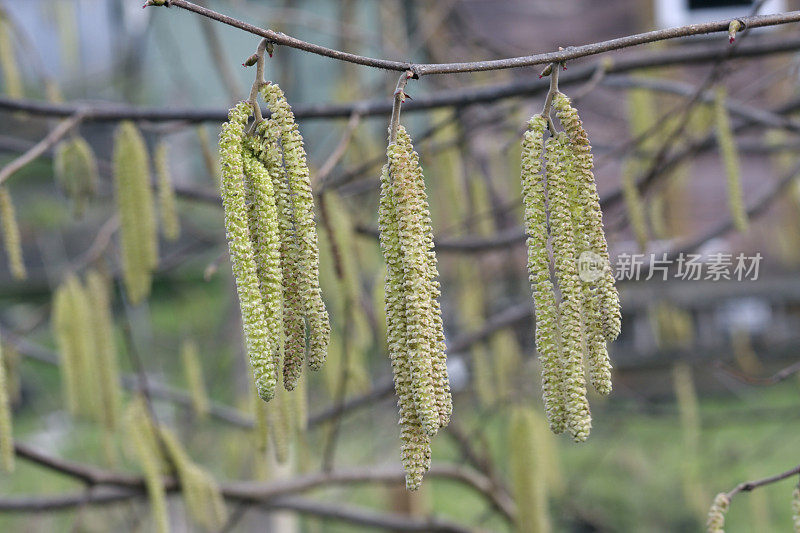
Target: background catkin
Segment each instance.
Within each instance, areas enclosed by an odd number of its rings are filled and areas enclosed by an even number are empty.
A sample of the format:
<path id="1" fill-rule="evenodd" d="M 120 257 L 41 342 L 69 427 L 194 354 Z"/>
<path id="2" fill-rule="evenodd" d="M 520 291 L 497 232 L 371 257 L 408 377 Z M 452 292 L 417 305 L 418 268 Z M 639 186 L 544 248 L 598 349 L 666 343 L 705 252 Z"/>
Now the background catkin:
<path id="1" fill-rule="evenodd" d="M 123 277 L 128 297 L 133 305 L 139 303 L 150 293 L 152 272 L 158 264 L 158 249 L 155 214 L 151 187 L 147 149 L 142 135 L 132 122 L 122 122 L 117 128 L 114 141 L 113 166 L 115 199 L 120 219 L 120 230 Z"/>
<path id="2" fill-rule="evenodd" d="M 796 533 L 800 532 L 800 486 L 796 486 L 792 493 L 792 500 L 791 505 L 793 526 Z"/>
<path id="3" fill-rule="evenodd" d="M 18 280 L 24 280 L 27 276 L 26 270 L 23 259 L 20 233 L 16 218 L 15 211 L 11 196 L 7 187 L 3 185 L 0 188 L 0 225 L 2 225 L 4 248 L 5 246 L 9 269 L 13 277 Z"/>
<path id="4" fill-rule="evenodd" d="M 314 370 L 321 368 L 324 361 L 330 334 L 330 324 L 319 286 L 319 252 L 313 212 L 314 207 L 306 156 L 302 138 L 290 107 L 280 87 L 276 84 L 267 84 L 262 89 L 262 95 L 268 103 L 273 118 L 279 127 L 283 155 L 294 212 L 294 221 L 299 264 L 297 268 L 298 288 L 307 320 L 309 345 L 307 355 L 309 367 Z"/>
<path id="5" fill-rule="evenodd" d="M 734 135 L 731 127 L 727 109 L 725 105 L 726 93 L 724 87 L 719 86 L 715 92 L 714 109 L 715 130 L 718 145 L 726 172 L 727 182 L 728 203 L 734 225 L 738 231 L 745 232 L 748 226 L 748 217 L 744 202 L 741 181 L 741 169 Z"/>
<path id="6" fill-rule="evenodd" d="M 193 339 L 185 339 L 181 346 L 181 357 L 184 375 L 191 397 L 192 407 L 196 415 L 200 417 L 204 417 L 208 414 L 209 408 L 209 399 L 206 390 L 204 377 L 197 344 Z"/>
<path id="7" fill-rule="evenodd" d="M 23 85 L 18 62 L 17 62 L 14 44 L 12 38 L 14 28 L 5 13 L 0 13 L 0 70 L 3 76 L 5 93 L 12 98 L 23 98 Z"/>
<path id="8" fill-rule="evenodd" d="M 86 294 L 89 306 L 91 328 L 93 333 L 96 374 L 99 397 L 101 422 L 108 431 L 116 429 L 121 402 L 120 379 L 116 348 L 114 342 L 113 319 L 110 300 L 110 291 L 107 278 L 94 269 L 86 274 Z"/>
<path id="9" fill-rule="evenodd" d="M 0 342 L 0 464 L 5 472 L 10 473 L 14 471 L 14 451 L 12 421 L 12 417 L 9 392 L 9 383 L 6 371 L 5 361 L 2 346 Z"/>
<path id="10" fill-rule="evenodd" d="M 227 519 L 227 511 L 218 484 L 210 474 L 193 462 L 175 434 L 166 428 L 159 428 L 159 433 L 169 458 L 174 466 L 180 483 L 182 495 L 189 514 L 197 524 L 210 531 L 215 531 L 223 527 Z"/>
<path id="11" fill-rule="evenodd" d="M 85 139 L 76 136 L 72 139 L 60 142 L 55 150 L 53 164 L 55 178 L 57 183 L 73 203 L 73 212 L 76 217 L 82 216 L 85 210 L 87 202 L 96 193 L 97 185 L 99 180 L 96 157 L 92 149 Z"/>
<path id="12" fill-rule="evenodd" d="M 623 195 L 631 227 L 640 250 L 646 250 L 649 237 L 645 212 L 645 204 L 640 194 L 636 183 L 636 179 L 650 162 L 642 157 L 633 156 L 626 159 L 623 163 L 621 180 Z M 630 134 L 633 139 L 642 139 L 637 145 L 640 150 L 647 153 L 656 149 L 657 137 L 652 131 L 658 112 L 651 91 L 640 89 L 629 90 L 627 99 L 630 130 Z"/>
<path id="13" fill-rule="evenodd" d="M 547 533 L 551 531 L 547 497 L 547 481 L 544 447 L 544 438 L 539 427 L 540 421 L 534 411 L 530 407 L 516 406 L 512 409 L 509 427 L 509 440 L 510 444 L 509 465 L 512 481 L 513 494 L 517 509 L 517 515 L 515 521 L 515 530 L 520 533 Z"/>
<path id="14" fill-rule="evenodd" d="M 225 216 L 225 225 L 231 261 L 241 309 L 245 341 L 258 395 L 263 401 L 269 401 L 274 395 L 278 379 L 275 361 L 271 348 L 271 340 L 266 318 L 248 222 L 248 208 L 245 201 L 243 154 L 243 143 L 245 125 L 251 113 L 251 106 L 246 103 L 240 103 L 229 111 L 229 121 L 223 124 L 220 136 L 221 192 Z"/>
<path id="15" fill-rule="evenodd" d="M 180 226 L 173 183 L 169 166 L 169 150 L 166 142 L 160 142 L 156 148 L 154 156 L 154 164 L 158 188 L 158 201 L 162 233 L 167 241 L 176 241 L 180 234 Z"/>
<path id="16" fill-rule="evenodd" d="M 134 454 L 143 471 L 152 514 L 155 522 L 155 530 L 159 533 L 168 533 L 170 529 L 168 517 L 166 496 L 162 478 L 162 466 L 165 462 L 159 442 L 159 436 L 148 413 L 146 404 L 141 397 L 137 397 L 129 404 L 125 416 L 125 426 L 129 442 L 131 442 Z"/>

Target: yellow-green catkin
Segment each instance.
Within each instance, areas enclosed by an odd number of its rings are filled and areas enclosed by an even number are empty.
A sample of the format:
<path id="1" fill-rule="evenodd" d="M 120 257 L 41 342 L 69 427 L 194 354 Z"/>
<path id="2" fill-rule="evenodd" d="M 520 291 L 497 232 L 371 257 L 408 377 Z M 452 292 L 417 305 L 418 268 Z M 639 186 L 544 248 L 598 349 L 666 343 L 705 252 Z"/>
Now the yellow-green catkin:
<path id="1" fill-rule="evenodd" d="M 725 169 L 727 178 L 727 191 L 729 208 L 734 226 L 739 232 L 746 232 L 748 225 L 748 216 L 744 203 L 741 180 L 741 168 L 734 136 L 725 102 L 726 98 L 726 91 L 722 86 L 716 89 L 714 104 L 714 115 L 716 136 L 718 145 Z"/>
<path id="2" fill-rule="evenodd" d="M 271 348 L 271 333 L 268 327 L 249 228 L 244 179 L 243 144 L 246 124 L 252 110 L 248 103 L 240 103 L 229 111 L 229 121 L 223 125 L 220 137 L 221 193 L 225 215 L 225 225 L 232 267 L 236 283 L 242 317 L 245 342 L 248 356 L 253 370 L 257 394 L 266 402 L 274 396 L 278 379 L 275 359 Z"/>
<path id="3" fill-rule="evenodd" d="M 730 500 L 726 493 L 719 493 L 715 498 L 708 512 L 706 527 L 707 533 L 724 533 L 724 527 L 725 517 L 730 505 Z"/>
<path id="4" fill-rule="evenodd" d="M 52 317 L 51 322 L 59 353 L 59 365 L 62 383 L 62 388 L 66 405 L 69 412 L 74 415 L 78 410 L 78 367 L 74 333 L 71 323 L 72 312 L 71 299 L 65 285 L 61 284 L 54 292 L 52 304 Z"/>
<path id="5" fill-rule="evenodd" d="M 114 341 L 113 316 L 111 307 L 109 283 L 107 278 L 95 270 L 91 270 L 86 276 L 86 294 L 90 308 L 90 315 L 91 327 L 94 339 L 96 376 L 98 383 L 100 410 L 100 421 L 108 431 L 112 431 L 117 427 L 118 415 L 121 403 L 120 379 L 117 352 Z"/>
<path id="6" fill-rule="evenodd" d="M 3 470 L 8 473 L 13 472 L 14 468 L 14 451 L 12 421 L 12 416 L 10 404 L 8 381 L 2 348 L 2 344 L 0 344 L 0 464 Z"/>
<path id="7" fill-rule="evenodd" d="M 158 189 L 158 200 L 162 234 L 166 240 L 171 241 L 177 240 L 180 234 L 180 224 L 177 209 L 174 187 L 169 166 L 169 150 L 166 142 L 161 142 L 156 148 L 154 156 L 154 164 Z"/>
<path id="8" fill-rule="evenodd" d="M 200 417 L 204 417 L 208 414 L 209 408 L 209 399 L 206 390 L 202 367 L 199 356 L 199 352 L 197 344 L 194 340 L 188 339 L 183 341 L 181 348 L 181 357 L 184 375 L 190 393 L 193 411 Z"/>
<path id="9" fill-rule="evenodd" d="M 509 464 L 512 480 L 513 495 L 517 510 L 515 522 L 515 530 L 520 533 L 549 533 L 551 528 L 548 506 L 546 466 L 544 451 L 544 436 L 540 430 L 536 414 L 529 407 L 515 406 L 511 412 L 509 431 L 509 441 L 510 445 Z"/>
<path id="10" fill-rule="evenodd" d="M 430 437 L 423 429 L 416 411 L 412 386 L 411 364 L 406 356 L 405 343 L 407 329 L 405 303 L 406 295 L 398 223 L 394 200 L 393 184 L 387 163 L 383 169 L 381 175 L 381 191 L 379 207 L 380 242 L 386 264 L 385 301 L 385 312 L 387 324 L 387 340 L 400 413 L 401 439 L 401 460 L 406 473 L 406 487 L 410 490 L 416 490 L 420 487 L 424 473 L 430 468 Z"/>
<path id="11" fill-rule="evenodd" d="M 101 421 L 101 402 L 99 394 L 95 341 L 91 312 L 91 306 L 84 288 L 76 276 L 70 274 L 59 289 L 54 306 L 54 320 L 59 341 L 59 348 L 62 353 L 61 364 L 64 373 L 67 403 L 73 413 L 81 415 L 92 421 Z"/>
<path id="12" fill-rule="evenodd" d="M 85 210 L 87 201 L 95 195 L 99 179 L 98 175 L 97 162 L 94 152 L 86 140 L 80 137 L 63 141 L 56 147 L 53 161 L 54 174 L 56 181 L 73 203 L 73 212 L 76 217 L 82 216 Z"/>
<path id="13" fill-rule="evenodd" d="M 270 332 L 270 347 L 275 363 L 276 368 L 280 368 L 282 351 L 284 339 L 283 324 L 283 276 L 280 253 L 281 245 L 278 222 L 278 213 L 272 180 L 264 165 L 252 152 L 248 151 L 246 146 L 243 158 L 245 174 L 245 187 L 249 202 L 248 220 L 251 240 L 253 245 L 254 256 L 265 313 L 265 319 Z"/>
<path id="14" fill-rule="evenodd" d="M 368 377 L 364 359 L 366 352 L 372 343 L 372 334 L 362 302 L 362 295 L 358 256 L 358 249 L 354 240 L 354 225 L 340 197 L 334 193 L 325 193 L 324 200 L 331 233 L 328 237 L 328 247 L 332 257 L 334 242 L 338 252 L 333 270 L 342 270 L 336 277 L 340 292 L 342 296 L 337 315 L 348 319 L 350 353 L 348 355 L 349 368 L 355 372 L 357 376 Z"/>
<path id="15" fill-rule="evenodd" d="M 645 250 L 649 239 L 649 235 L 645 213 L 645 204 L 639 193 L 636 183 L 636 179 L 642 169 L 646 168 L 641 159 L 629 158 L 623 162 L 622 179 L 622 189 L 630 224 L 640 250 Z M 639 138 L 652 128 L 657 111 L 651 92 L 643 89 L 632 89 L 628 95 L 628 109 L 631 135 L 635 138 Z M 645 137 L 638 145 L 639 150 L 648 151 L 654 149 L 656 136 L 652 134 Z"/>
<path id="16" fill-rule="evenodd" d="M 160 435 L 170 459 L 176 470 L 180 484 L 183 498 L 189 514 L 197 524 L 210 531 L 216 531 L 223 527 L 227 519 L 227 510 L 218 485 L 211 474 L 193 462 L 175 434 L 165 428 L 160 428 Z"/>
<path id="17" fill-rule="evenodd" d="M 673 368 L 672 377 L 683 436 L 683 443 L 685 451 L 681 469 L 681 478 L 684 497 L 688 505 L 701 515 L 704 511 L 702 502 L 708 497 L 705 493 L 701 479 L 701 473 L 699 469 L 700 440 L 701 422 L 700 424 L 699 405 L 691 369 L 686 363 L 677 363 Z"/>
<path id="18" fill-rule="evenodd" d="M 125 426 L 128 438 L 132 445 L 137 461 L 143 470 L 148 496 L 155 525 L 155 530 L 159 533 L 168 533 L 170 529 L 169 525 L 166 496 L 162 476 L 162 466 L 165 462 L 159 443 L 159 436 L 147 411 L 147 407 L 141 397 L 137 397 L 128 406 L 125 416 Z"/>
<path id="19" fill-rule="evenodd" d="M 15 211 L 10 192 L 6 186 L 0 186 L 0 225 L 2 225 L 3 237 L 3 241 L 6 253 L 9 269 L 13 277 L 18 280 L 22 280 L 26 278 L 27 274 L 23 259 L 20 233 L 16 218 Z"/>
<path id="20" fill-rule="evenodd" d="M 129 300 L 133 304 L 137 304 L 144 300 L 150 293 L 152 274 L 158 262 L 158 248 L 154 202 L 150 181 L 150 174 L 147 150 L 144 139 L 135 125 L 131 122 L 122 122 L 115 132 L 113 158 L 114 194 L 120 220 L 120 232 L 123 278 Z"/>
<path id="21" fill-rule="evenodd" d="M 800 486 L 795 486 L 795 487 L 792 493 L 792 500 L 791 504 L 792 516 L 793 525 L 795 533 L 800 533 Z"/>
<path id="22" fill-rule="evenodd" d="M 562 347 L 563 375 L 566 410 L 566 422 L 567 428 L 575 441 L 584 441 L 588 437 L 591 426 L 591 417 L 586 392 L 586 384 L 583 366 L 583 344 L 581 320 L 581 313 L 583 305 L 583 293 L 576 267 L 577 260 L 567 179 L 571 172 L 567 165 L 567 140 L 565 134 L 560 134 L 548 140 L 546 149 L 547 163 L 546 169 L 551 232 L 555 271 L 561 294 L 561 301 L 559 307 L 559 321 Z"/>
<path id="23" fill-rule="evenodd" d="M 262 145 L 255 150 L 270 176 L 274 195 L 274 201 L 278 216 L 277 221 L 277 229 L 280 241 L 280 264 L 282 275 L 282 302 L 283 360 L 282 371 L 284 387 L 288 390 L 293 389 L 302 372 L 306 346 L 306 329 L 304 305 L 301 298 L 298 272 L 299 266 L 299 248 L 297 244 L 294 220 L 294 209 L 291 192 L 283 163 L 283 156 L 280 149 L 280 128 L 276 121 L 269 118 L 260 124 L 258 130 L 263 140 Z"/>
<path id="24" fill-rule="evenodd" d="M 0 67 L 3 77 L 5 92 L 11 98 L 23 98 L 23 85 L 18 62 L 17 61 L 12 36 L 13 28 L 10 21 L 5 13 L 0 13 Z"/>
<path id="25" fill-rule="evenodd" d="M 566 429 L 566 411 L 562 363 L 562 350 L 559 326 L 559 312 L 551 279 L 547 224 L 545 179 L 541 176 L 544 147 L 543 134 L 547 124 L 543 116 L 535 115 L 529 122 L 527 131 L 524 136 L 522 146 L 521 174 L 527 238 L 528 258 L 527 263 L 535 307 L 537 352 L 542 366 L 542 387 L 545 410 L 551 430 L 558 434 Z"/>
<path id="26" fill-rule="evenodd" d="M 220 184 L 220 171 L 218 159 L 211 148 L 209 135 L 204 125 L 200 125 L 196 127 L 197 140 L 200 146 L 202 156 L 204 164 L 208 173 L 212 178 L 215 185 L 219 188 Z"/>
<path id="27" fill-rule="evenodd" d="M 459 291 L 458 306 L 461 315 L 462 327 L 468 331 L 477 331 L 485 324 L 484 299 L 484 284 L 476 264 L 472 263 L 464 263 L 459 266 Z M 471 358 L 471 372 L 472 384 L 479 402 L 484 407 L 492 406 L 496 400 L 497 394 L 493 364 L 496 354 L 490 352 L 485 343 L 476 343 L 470 348 Z"/>
<path id="28" fill-rule="evenodd" d="M 314 220 L 314 206 L 305 151 L 302 138 L 290 107 L 280 87 L 276 84 L 267 84 L 262 89 L 262 95 L 269 105 L 273 120 L 279 127 L 283 156 L 294 213 L 295 241 L 298 251 L 298 288 L 308 324 L 308 365 L 313 370 L 320 369 L 324 362 L 330 335 L 330 327 L 328 314 L 323 301 L 319 285 L 319 254 L 316 230 Z"/>
<path id="29" fill-rule="evenodd" d="M 599 199 L 593 173 L 593 158 L 588 137 L 576 110 L 566 95 L 559 93 L 554 97 L 553 106 L 569 140 L 569 148 L 572 153 L 574 169 L 578 183 L 578 197 L 572 201 L 583 207 L 580 213 L 580 225 L 585 233 L 584 238 L 590 249 L 596 256 L 599 271 L 595 276 L 596 295 L 598 306 L 598 320 L 602 328 L 605 339 L 610 342 L 618 337 L 621 327 L 621 311 L 619 297 L 609 259 L 608 246 L 605 236 Z"/>
<path id="30" fill-rule="evenodd" d="M 431 436 L 435 435 L 445 418 L 449 418 L 449 388 L 446 375 L 446 362 L 442 361 L 444 352 L 440 310 L 436 307 L 438 291 L 435 257 L 431 257 L 432 249 L 432 238 L 426 238 L 430 233 L 430 217 L 422 172 L 410 138 L 403 127 L 399 125 L 395 142 L 388 146 L 389 166 L 400 249 L 400 262 L 404 276 L 403 283 L 405 291 L 405 319 L 406 329 L 403 348 L 410 365 L 412 392 L 417 413 L 423 428 Z"/>

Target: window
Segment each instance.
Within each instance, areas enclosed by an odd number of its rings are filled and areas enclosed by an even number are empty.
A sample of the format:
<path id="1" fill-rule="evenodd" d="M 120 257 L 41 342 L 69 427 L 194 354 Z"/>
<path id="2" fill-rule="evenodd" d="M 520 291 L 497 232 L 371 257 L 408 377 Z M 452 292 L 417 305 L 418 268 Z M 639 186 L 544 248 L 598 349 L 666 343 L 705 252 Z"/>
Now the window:
<path id="1" fill-rule="evenodd" d="M 666 28 L 713 21 L 747 15 L 751 12 L 754 2 L 750 0 L 655 0 L 656 25 L 660 28 Z M 785 10 L 785 0 L 767 0 L 759 11 L 760 14 L 777 13 Z"/>

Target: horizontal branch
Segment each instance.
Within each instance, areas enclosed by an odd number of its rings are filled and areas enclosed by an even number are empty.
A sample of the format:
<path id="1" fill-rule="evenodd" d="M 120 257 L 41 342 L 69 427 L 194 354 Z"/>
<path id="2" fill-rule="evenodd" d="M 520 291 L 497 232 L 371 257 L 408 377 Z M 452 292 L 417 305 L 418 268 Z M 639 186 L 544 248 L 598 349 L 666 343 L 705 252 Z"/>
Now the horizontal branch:
<path id="1" fill-rule="evenodd" d="M 84 122 L 98 122 L 128 120 L 158 122 L 168 121 L 209 122 L 221 123 L 227 120 L 227 109 L 215 108 L 143 107 L 103 102 L 57 103 L 0 97 L 0 109 L 48 117 L 69 117 L 80 111 Z M 438 108 L 488 103 L 509 98 L 539 94 L 547 90 L 548 82 L 532 76 L 524 79 L 508 83 L 484 85 L 417 95 L 403 105 L 404 113 Z M 727 57 L 730 50 L 716 46 L 701 45 L 671 50 L 639 53 L 629 57 L 615 58 L 612 64 L 606 68 L 606 74 L 620 74 L 642 69 L 711 62 Z M 393 103 L 388 97 L 340 104 L 299 104 L 292 107 L 296 118 L 305 120 L 318 119 L 348 118 L 357 112 L 361 117 L 390 115 Z M 752 58 L 800 50 L 800 37 L 786 38 L 751 39 L 733 50 L 732 58 Z M 597 69 L 598 61 L 586 65 L 576 66 L 560 74 L 559 83 L 565 86 L 590 80 Z"/>
<path id="2" fill-rule="evenodd" d="M 234 481 L 220 483 L 221 494 L 228 500 L 250 504 L 265 504 L 271 507 L 302 510 L 285 504 L 288 497 L 323 487 L 370 483 L 397 485 L 404 483 L 405 473 L 402 468 L 355 468 L 346 470 L 308 474 L 289 479 L 267 482 Z M 98 492 L 98 504 L 107 504 L 141 496 L 146 492 L 146 481 L 140 476 L 116 472 L 57 458 L 26 445 L 17 443 L 15 447 L 16 456 L 82 482 L 91 488 L 112 488 L 111 492 Z M 432 466 L 428 477 L 454 481 L 470 487 L 483 497 L 487 498 L 508 519 L 512 521 L 516 511 L 513 503 L 507 496 L 502 497 L 493 493 L 494 485 L 488 478 L 473 470 L 462 466 L 444 464 Z M 48 510 L 48 506 L 52 506 L 52 510 L 60 510 L 80 506 L 93 496 L 91 492 L 80 497 L 60 496 L 48 503 L 40 498 L 30 498 L 0 501 L 0 510 L 37 511 Z M 399 529 L 411 531 L 464 531 L 460 526 L 435 519 L 420 521 L 418 529 L 404 518 L 406 525 Z M 179 482 L 172 476 L 164 476 L 163 482 L 166 492 L 174 492 L 180 490 Z M 374 513 L 376 518 L 394 516 L 381 513 Z M 388 525 L 379 527 L 396 528 Z"/>
<path id="3" fill-rule="evenodd" d="M 184 0 L 167 0 L 147 3 L 178 7 L 201 15 L 264 38 L 274 43 L 342 61 L 386 70 L 401 71 L 411 70 L 417 77 L 434 74 L 450 74 L 507 69 L 563 62 L 607 52 L 649 43 L 691 36 L 720 32 L 727 32 L 731 22 L 736 19 L 746 28 L 754 28 L 786 24 L 800 21 L 800 11 L 766 15 L 757 15 L 706 23 L 652 31 L 580 46 L 572 46 L 561 50 L 524 56 L 484 61 L 431 64 L 423 64 L 366 57 L 337 50 L 310 43 L 285 34 L 268 29 L 261 28 Z"/>

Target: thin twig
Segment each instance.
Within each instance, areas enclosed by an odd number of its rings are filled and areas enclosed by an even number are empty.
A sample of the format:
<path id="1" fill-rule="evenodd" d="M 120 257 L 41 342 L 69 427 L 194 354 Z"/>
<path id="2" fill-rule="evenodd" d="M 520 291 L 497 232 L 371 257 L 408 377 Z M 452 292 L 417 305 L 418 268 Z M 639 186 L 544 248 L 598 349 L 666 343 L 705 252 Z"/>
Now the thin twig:
<path id="1" fill-rule="evenodd" d="M 37 158 L 52 147 L 74 128 L 83 119 L 84 115 L 83 111 L 78 111 L 68 119 L 62 122 L 39 142 L 0 170 L 0 184 L 2 184 L 16 172 Z"/>
<path id="2" fill-rule="evenodd" d="M 414 72 L 408 70 L 400 74 L 393 97 L 393 103 L 389 129 L 389 144 L 395 143 L 397 131 L 399 125 L 401 107 L 407 96 L 405 90 L 408 80 L 414 77 Z"/>

